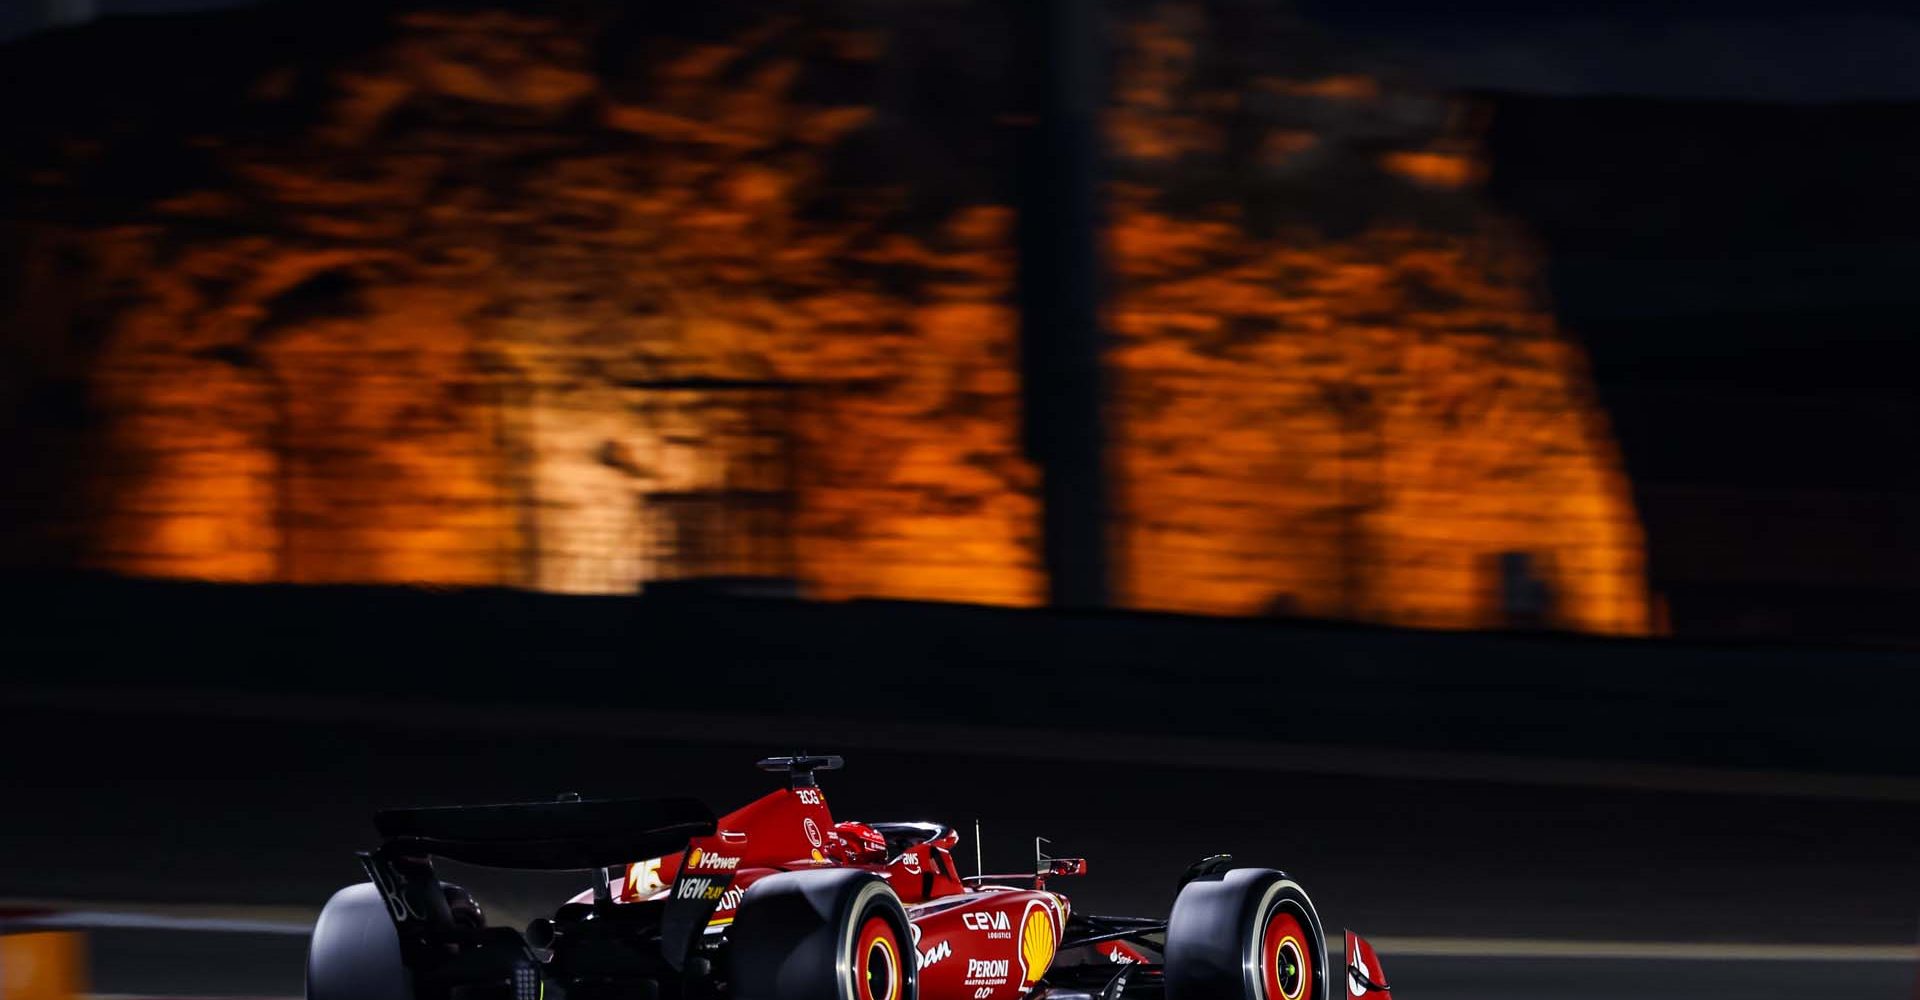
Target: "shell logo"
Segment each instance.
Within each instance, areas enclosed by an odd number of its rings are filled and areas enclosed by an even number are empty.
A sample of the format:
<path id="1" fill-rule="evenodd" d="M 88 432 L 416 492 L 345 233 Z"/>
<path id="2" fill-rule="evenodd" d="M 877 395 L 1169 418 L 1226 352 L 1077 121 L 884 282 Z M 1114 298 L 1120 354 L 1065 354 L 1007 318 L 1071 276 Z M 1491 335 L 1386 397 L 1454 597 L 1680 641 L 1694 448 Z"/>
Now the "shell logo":
<path id="1" fill-rule="evenodd" d="M 1057 944 L 1053 915 L 1049 909 L 1038 901 L 1029 902 L 1022 919 L 1019 940 L 1019 954 L 1021 963 L 1023 988 L 1035 983 L 1046 973 L 1055 955 Z"/>
<path id="2" fill-rule="evenodd" d="M 689 854 L 686 867 L 690 869 L 698 869 L 705 852 L 700 848 L 696 847 Z"/>

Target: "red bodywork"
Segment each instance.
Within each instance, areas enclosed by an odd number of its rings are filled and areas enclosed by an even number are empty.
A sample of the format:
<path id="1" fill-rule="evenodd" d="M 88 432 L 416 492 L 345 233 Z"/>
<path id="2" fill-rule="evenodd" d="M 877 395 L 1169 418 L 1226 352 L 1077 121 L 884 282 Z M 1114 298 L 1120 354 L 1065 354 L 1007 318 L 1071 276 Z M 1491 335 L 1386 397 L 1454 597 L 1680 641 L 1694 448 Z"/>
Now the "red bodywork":
<path id="1" fill-rule="evenodd" d="M 951 854 L 959 839 L 954 830 L 932 824 L 881 824 L 892 836 L 862 823 L 835 823 L 821 789 L 803 786 L 775 791 L 717 819 L 713 835 L 693 838 L 684 851 L 631 863 L 611 887 L 616 905 L 660 900 L 689 889 L 689 879 L 716 901 L 704 933 L 720 934 L 731 924 L 746 890 L 759 879 L 781 872 L 830 867 L 854 868 L 882 874 L 901 901 L 909 918 L 919 977 L 919 1000 L 1021 1000 L 1044 978 L 1059 951 L 1070 917 L 1070 902 L 1035 878 L 1033 887 L 964 882 Z M 1346 934 L 1346 969 L 1328 969 L 1327 981 L 1333 996 L 1344 990 L 1351 1000 L 1391 1000 L 1379 959 L 1370 944 L 1349 930 Z M 1156 958 L 1127 940 L 1100 940 L 1092 951 L 1113 964 L 1151 964 Z M 1054 873 L 1083 873 L 1084 862 L 1061 859 Z M 1264 996 L 1285 996 L 1276 984 L 1268 983 Z M 1290 937 L 1270 930 L 1269 936 L 1283 946 Z M 590 891 L 574 901 L 591 902 Z M 1305 934 L 1295 922 L 1294 935 Z"/>
<path id="2" fill-rule="evenodd" d="M 1350 996 L 1359 1000 L 1374 998 L 1381 1000 L 1391 1000 L 1389 987 L 1379 958 L 1373 947 L 1363 938 L 1349 930 L 1345 936 L 1348 967 L 1348 991 Z"/>
<path id="3" fill-rule="evenodd" d="M 714 835 L 692 839 L 685 852 L 634 862 L 612 888 L 618 903 L 665 899 L 682 873 L 731 876 L 708 922 L 708 933 L 718 933 L 732 921 L 745 890 L 757 880 L 779 872 L 821 867 L 845 867 L 873 871 L 885 877 L 904 905 L 911 924 L 922 1000 L 1016 1000 L 1044 977 L 1059 947 L 1070 911 L 1066 896 L 1033 887 L 966 885 L 950 853 L 959 838 L 953 830 L 927 825 L 925 838 L 888 850 L 872 829 L 856 823 L 835 824 L 820 788 L 800 787 L 776 791 L 718 819 Z"/>

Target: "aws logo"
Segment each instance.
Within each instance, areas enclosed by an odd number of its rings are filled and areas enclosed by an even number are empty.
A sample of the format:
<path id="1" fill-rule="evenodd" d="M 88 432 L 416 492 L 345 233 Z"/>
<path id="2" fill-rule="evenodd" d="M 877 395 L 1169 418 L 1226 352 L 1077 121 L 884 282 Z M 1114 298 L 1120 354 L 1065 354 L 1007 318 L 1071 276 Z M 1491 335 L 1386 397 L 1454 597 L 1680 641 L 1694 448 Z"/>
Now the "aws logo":
<path id="1" fill-rule="evenodd" d="M 1029 902 L 1023 914 L 1018 942 L 1023 987 L 1032 985 L 1045 975 L 1055 955 L 1058 939 L 1052 910 L 1038 900 Z"/>

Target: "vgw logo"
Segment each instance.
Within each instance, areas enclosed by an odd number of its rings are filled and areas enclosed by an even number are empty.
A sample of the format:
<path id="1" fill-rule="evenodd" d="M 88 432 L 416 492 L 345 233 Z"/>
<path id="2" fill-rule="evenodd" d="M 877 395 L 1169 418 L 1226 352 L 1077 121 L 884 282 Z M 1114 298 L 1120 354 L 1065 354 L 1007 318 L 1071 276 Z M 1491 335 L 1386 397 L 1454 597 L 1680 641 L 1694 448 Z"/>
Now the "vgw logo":
<path id="1" fill-rule="evenodd" d="M 718 900 L 724 892 L 725 883 L 706 878 L 682 878 L 676 885 L 674 894 L 677 899 L 708 900 Z"/>

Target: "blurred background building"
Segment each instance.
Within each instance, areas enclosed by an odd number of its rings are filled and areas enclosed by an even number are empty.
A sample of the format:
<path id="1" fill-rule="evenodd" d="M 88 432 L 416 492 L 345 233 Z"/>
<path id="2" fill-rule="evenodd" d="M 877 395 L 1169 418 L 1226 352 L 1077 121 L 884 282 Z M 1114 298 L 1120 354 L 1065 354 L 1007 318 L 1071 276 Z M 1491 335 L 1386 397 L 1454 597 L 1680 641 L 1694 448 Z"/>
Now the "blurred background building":
<path id="1" fill-rule="evenodd" d="M 618 4 L 314 5 L 115 0 L 105 14 L 213 5 L 193 15 L 92 18 L 72 2 L 11 7 L 1 156 L 5 559 L 12 567 L 255 582 L 489 584 L 571 593 L 625 593 L 662 580 L 776 580 L 816 597 L 886 596 L 1028 605 L 1045 600 L 1040 475 L 1024 437 L 1016 267 L 1020 138 L 1031 128 L 1015 20 L 1004 7 L 939 1 L 628 11 Z M 1919 158 L 1905 103 L 1801 105 L 1443 93 L 1350 37 L 1359 15 L 1317 11 L 1311 20 L 1260 3 L 1108 3 L 1096 77 L 1102 172 L 1108 526 L 1113 600 L 1124 607 L 1442 627 L 1551 627 L 1603 633 L 1911 639 L 1920 543 L 1908 319 Z"/>
<path id="2" fill-rule="evenodd" d="M 817 597 L 886 596 L 1022 604 L 1041 599 L 1035 472 L 1022 451 L 1009 168 L 1019 128 L 1005 18 L 980 5 L 818 3 L 775 14 L 758 5 L 534 16 L 502 9 L 273 6 L 159 21 L 108 21 L 15 44 L 8 63 L 23 82 L 84 57 L 120 68 L 9 114 L 5 228 L 12 461 L 42 473 L 11 482 L 8 559 L 25 564 L 210 580 L 486 584 L 602 594 L 690 576 L 785 577 Z M 1113 592 L 1128 607 L 1239 615 L 1283 613 L 1440 628 L 1524 624 L 1634 634 L 1650 627 L 1640 519 L 1584 354 L 1553 315 L 1536 238 L 1485 197 L 1484 107 L 1426 93 L 1261 7 L 1191 3 L 1114 5 L 1108 10 L 1106 256 Z"/>

